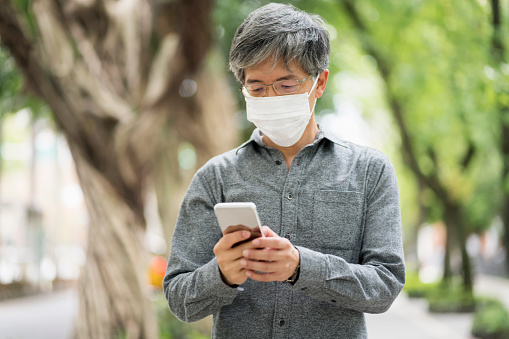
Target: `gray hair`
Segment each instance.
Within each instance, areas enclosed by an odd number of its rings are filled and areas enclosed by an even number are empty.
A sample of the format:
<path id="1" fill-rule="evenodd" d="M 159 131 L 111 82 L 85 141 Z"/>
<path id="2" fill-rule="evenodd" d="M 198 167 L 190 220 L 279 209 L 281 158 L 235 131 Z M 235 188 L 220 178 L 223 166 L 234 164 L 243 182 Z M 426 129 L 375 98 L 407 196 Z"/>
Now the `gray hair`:
<path id="1" fill-rule="evenodd" d="M 231 70 L 239 82 L 244 83 L 245 69 L 259 64 L 270 57 L 274 57 L 274 67 L 280 58 L 283 58 L 286 67 L 289 68 L 289 63 L 295 61 L 309 74 L 317 76 L 328 67 L 330 50 L 329 39 L 324 20 L 319 16 L 301 11 L 291 5 L 275 3 L 270 3 L 252 12 L 239 27 L 233 39 L 230 52 L 229 65 Z"/>

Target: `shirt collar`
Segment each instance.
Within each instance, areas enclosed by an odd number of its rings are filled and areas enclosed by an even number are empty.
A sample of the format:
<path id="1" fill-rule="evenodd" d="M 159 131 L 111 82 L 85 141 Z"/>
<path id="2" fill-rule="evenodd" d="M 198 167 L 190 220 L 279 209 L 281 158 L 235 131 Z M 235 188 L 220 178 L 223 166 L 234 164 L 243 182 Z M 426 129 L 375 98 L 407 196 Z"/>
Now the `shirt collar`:
<path id="1" fill-rule="evenodd" d="M 312 144 L 305 146 L 307 147 L 319 144 L 324 138 L 340 146 L 347 148 L 346 143 L 337 137 L 326 129 L 322 128 L 318 125 L 319 130 L 317 134 L 315 139 Z M 269 147 L 263 143 L 262 138 L 263 134 L 257 127 L 252 133 L 250 139 L 238 147 L 236 152 L 245 147 L 253 142 L 257 144 L 262 147 Z"/>

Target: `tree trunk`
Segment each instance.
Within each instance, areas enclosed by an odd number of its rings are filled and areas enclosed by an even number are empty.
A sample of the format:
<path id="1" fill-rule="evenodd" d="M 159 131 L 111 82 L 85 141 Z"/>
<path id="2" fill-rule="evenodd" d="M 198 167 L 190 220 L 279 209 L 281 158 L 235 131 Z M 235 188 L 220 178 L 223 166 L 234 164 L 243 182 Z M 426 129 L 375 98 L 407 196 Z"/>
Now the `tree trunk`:
<path id="1" fill-rule="evenodd" d="M 493 34 L 491 42 L 491 54 L 493 57 L 494 68 L 498 70 L 499 77 L 501 77 L 496 85 L 499 89 L 499 93 L 497 93 L 496 102 L 499 111 L 500 123 L 500 147 L 502 159 L 502 180 L 503 194 L 501 208 L 501 216 L 504 227 L 504 232 L 502 240 L 506 253 L 506 271 L 509 276 L 509 182 L 509 118 L 509 105 L 506 98 L 509 94 L 509 88 L 507 85 L 507 77 L 500 68 L 505 62 L 506 49 L 503 38 L 502 11 L 501 5 L 499 0 L 491 0 Z"/>
<path id="2" fill-rule="evenodd" d="M 0 0 L 0 35 L 2 43 L 8 47 L 25 77 L 28 88 L 43 98 L 50 105 L 71 149 L 89 211 L 90 221 L 87 257 L 80 288 L 80 308 L 76 336 L 80 338 L 109 339 L 124 335 L 130 338 L 156 338 L 157 331 L 146 294 L 146 280 L 147 254 L 142 241 L 145 229 L 144 202 L 147 189 L 157 189 L 161 214 L 168 239 L 183 189 L 193 174 L 181 171 L 177 165 L 178 147 L 181 142 L 191 142 L 196 150 L 198 164 L 236 144 L 236 134 L 232 118 L 234 110 L 228 86 L 222 77 L 225 71 L 203 67 L 203 60 L 208 55 L 211 42 L 211 0 L 145 1 L 85 1 L 37 0 L 30 3 L 34 6 L 30 20 L 37 29 L 31 31 L 9 0 Z"/>
<path id="3" fill-rule="evenodd" d="M 463 214 L 461 210 L 461 206 L 455 203 L 446 203 L 444 212 L 445 220 L 448 229 L 447 236 L 447 244 L 449 255 L 448 271 L 448 273 L 444 267 L 444 274 L 443 279 L 445 283 L 450 283 L 452 275 L 452 270 L 450 266 L 450 257 L 455 247 L 452 240 L 454 234 L 454 237 L 457 241 L 458 248 L 461 256 L 461 272 L 464 290 L 469 293 L 473 293 L 473 282 L 471 266 L 471 261 L 466 246 L 466 236 L 465 223 L 463 218 Z"/>
<path id="4" fill-rule="evenodd" d="M 3 166 L 3 159 L 2 155 L 3 149 L 3 120 L 4 118 L 0 111 L 0 214 L 2 211 L 2 186 Z"/>
<path id="5" fill-rule="evenodd" d="M 446 237 L 444 253 L 443 269 L 442 282 L 446 285 L 450 285 L 452 281 L 453 273 L 451 261 L 451 256 L 453 249 L 453 234 L 451 224 L 449 220 L 445 220 L 446 233 L 445 234 Z"/>
<path id="6" fill-rule="evenodd" d="M 84 161 L 78 151 L 72 148 L 72 151 L 81 185 L 90 215 L 87 260 L 79 290 L 80 300 L 80 318 L 77 323 L 76 334 L 77 338 L 116 338 L 125 336 L 127 338 L 157 338 L 157 332 L 152 310 L 148 297 L 146 268 L 149 258 L 143 246 L 143 230 L 144 226 L 121 197 L 115 191 L 102 175 Z"/>
<path id="7" fill-rule="evenodd" d="M 406 114 L 403 103 L 398 100 L 391 85 L 392 67 L 390 62 L 377 47 L 368 29 L 362 20 L 358 12 L 354 1 L 346 0 L 341 3 L 348 14 L 353 24 L 359 32 L 361 43 L 366 52 L 376 59 L 381 77 L 386 85 L 385 95 L 395 121 L 401 135 L 403 154 L 402 153 L 403 160 L 413 172 L 419 182 L 423 183 L 432 190 L 443 207 L 447 233 L 446 248 L 444 260 L 444 280 L 448 281 L 453 274 L 450 262 L 452 251 L 452 237 L 451 232 L 456 231 L 460 237 L 460 248 L 462 253 L 465 288 L 471 290 L 471 276 L 470 261 L 466 253 L 465 232 L 463 223 L 457 221 L 462 219 L 461 208 L 455 203 L 451 206 L 450 192 L 441 180 L 436 169 L 438 165 L 436 158 L 431 156 L 434 161 L 435 169 L 428 173 L 424 173 L 419 166 L 414 145 L 415 140 L 412 136 L 405 118 Z M 434 154 L 433 149 L 429 148 L 428 153 Z M 465 161 L 465 168 L 471 162 Z"/>
<path id="8" fill-rule="evenodd" d="M 505 274 L 509 277 L 509 192 L 507 192 L 508 188 L 505 188 L 505 191 L 503 197 L 501 208 L 501 215 L 504 228 L 502 242 L 505 249 L 506 254 L 505 259 Z M 509 165 L 508 163 L 506 168 L 507 172 L 503 178 L 507 187 L 507 182 L 509 182 Z M 509 130 L 505 137 L 509 139 Z M 509 151 L 508 149 L 506 157 L 509 158 Z M 509 160 L 505 161 L 509 162 Z"/>
<path id="9" fill-rule="evenodd" d="M 204 67 L 196 74 L 197 92 L 193 97 L 173 101 L 172 109 L 178 117 L 167 129 L 166 145 L 157 157 L 157 163 L 155 167 L 155 181 L 157 185 L 155 189 L 158 197 L 159 213 L 162 222 L 166 240 L 171 240 L 174 226 L 180 208 L 180 204 L 196 168 L 200 167 L 209 159 L 238 145 L 239 137 L 231 113 L 236 111 L 236 106 L 225 75 L 212 69 L 213 64 L 206 61 Z M 195 167 L 187 170 L 179 167 L 178 155 L 178 146 L 184 143 L 189 143 L 195 146 L 197 161 Z M 214 50 L 209 57 L 217 58 Z M 189 103 L 193 99 L 193 104 Z"/>

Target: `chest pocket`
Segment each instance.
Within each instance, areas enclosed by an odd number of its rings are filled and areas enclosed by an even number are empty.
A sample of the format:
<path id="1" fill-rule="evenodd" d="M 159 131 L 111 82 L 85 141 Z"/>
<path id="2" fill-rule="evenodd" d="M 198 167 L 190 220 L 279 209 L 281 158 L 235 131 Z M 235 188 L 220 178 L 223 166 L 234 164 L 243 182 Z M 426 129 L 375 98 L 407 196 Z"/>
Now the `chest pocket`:
<path id="1" fill-rule="evenodd" d="M 357 192 L 331 190 L 322 190 L 316 192 L 314 196 L 313 211 L 313 235 L 316 241 L 322 249 L 335 250 L 352 250 L 358 248 L 360 239 L 362 232 L 362 224 L 364 209 L 364 194 Z"/>

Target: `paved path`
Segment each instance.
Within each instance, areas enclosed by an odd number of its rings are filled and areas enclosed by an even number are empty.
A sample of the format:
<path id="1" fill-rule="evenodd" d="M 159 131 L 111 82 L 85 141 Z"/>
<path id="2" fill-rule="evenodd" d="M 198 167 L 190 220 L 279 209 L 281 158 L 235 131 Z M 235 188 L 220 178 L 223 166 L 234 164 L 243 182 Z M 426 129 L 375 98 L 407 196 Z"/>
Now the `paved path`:
<path id="1" fill-rule="evenodd" d="M 422 299 L 409 299 L 403 292 L 386 313 L 374 315 L 370 314 L 366 315 L 369 339 L 405 339 L 409 338 L 416 339 L 471 339 L 470 331 L 472 322 L 472 314 L 450 314 L 438 315 L 427 313 L 427 302 Z"/>
<path id="2" fill-rule="evenodd" d="M 484 275 L 480 275 L 475 278 L 474 287 L 477 296 L 490 296 L 500 300 L 505 304 L 506 308 L 509 308 L 509 279 L 505 279 L 497 277 Z"/>
<path id="3" fill-rule="evenodd" d="M 406 339 L 410 337 L 413 339 L 469 339 L 473 338 L 470 333 L 473 319 L 473 314 L 432 314 L 427 311 L 427 301 L 420 299 L 409 299 L 403 292 L 386 313 L 378 315 L 367 315 L 368 333 L 370 339 Z M 478 275 L 475 280 L 474 285 L 475 294 L 478 296 L 489 296 L 494 297 L 502 301 L 509 310 L 509 280 L 492 276 Z"/>
<path id="4" fill-rule="evenodd" d="M 66 339 L 70 338 L 73 326 L 73 321 L 76 314 L 77 314 L 78 302 L 77 296 L 73 290 L 49 294 L 23 298 L 0 302 L 0 339 Z"/>

